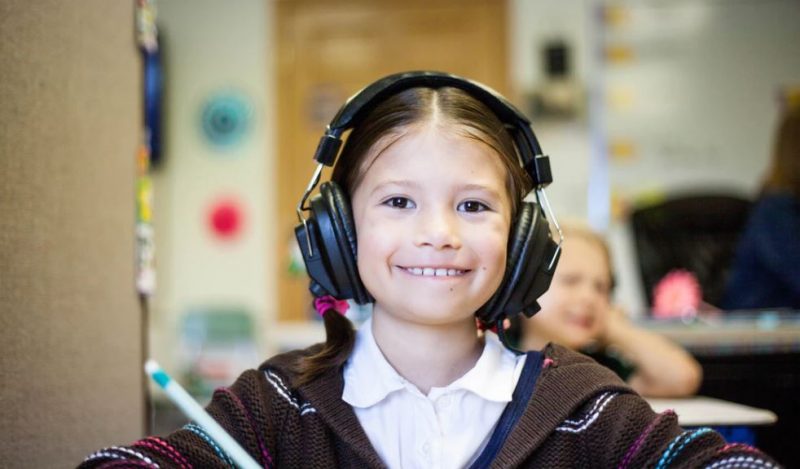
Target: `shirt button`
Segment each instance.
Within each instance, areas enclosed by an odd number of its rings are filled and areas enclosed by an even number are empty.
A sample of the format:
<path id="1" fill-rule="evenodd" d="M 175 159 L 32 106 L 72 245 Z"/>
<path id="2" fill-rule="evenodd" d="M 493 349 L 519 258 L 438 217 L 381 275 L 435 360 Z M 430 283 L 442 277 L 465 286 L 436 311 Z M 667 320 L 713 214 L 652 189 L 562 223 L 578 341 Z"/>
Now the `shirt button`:
<path id="1" fill-rule="evenodd" d="M 447 396 L 443 396 L 443 397 L 439 399 L 437 403 L 439 408 L 445 408 L 449 406 L 451 402 L 451 398 Z"/>
<path id="2" fill-rule="evenodd" d="M 423 453 L 427 455 L 428 454 L 430 453 L 431 446 L 429 442 L 427 442 L 423 444 L 422 449 Z"/>

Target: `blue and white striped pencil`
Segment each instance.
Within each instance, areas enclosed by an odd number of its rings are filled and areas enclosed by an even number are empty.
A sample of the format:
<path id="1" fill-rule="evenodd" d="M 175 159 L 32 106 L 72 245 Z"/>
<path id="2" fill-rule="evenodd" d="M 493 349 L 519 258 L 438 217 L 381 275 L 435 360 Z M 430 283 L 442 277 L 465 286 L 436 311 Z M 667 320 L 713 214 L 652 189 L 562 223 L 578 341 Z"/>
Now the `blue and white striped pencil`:
<path id="1" fill-rule="evenodd" d="M 146 361 L 145 371 L 165 392 L 168 396 L 186 416 L 201 426 L 212 439 L 230 456 L 237 466 L 243 469 L 255 469 L 260 467 L 248 453 L 181 387 L 179 383 L 171 378 L 153 359 Z"/>

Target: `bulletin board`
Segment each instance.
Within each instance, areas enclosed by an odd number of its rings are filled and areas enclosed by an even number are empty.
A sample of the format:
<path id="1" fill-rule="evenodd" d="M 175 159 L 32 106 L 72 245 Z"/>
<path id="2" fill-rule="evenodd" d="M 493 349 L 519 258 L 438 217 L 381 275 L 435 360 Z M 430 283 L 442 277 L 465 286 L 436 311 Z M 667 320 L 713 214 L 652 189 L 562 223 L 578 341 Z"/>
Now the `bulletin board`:
<path id="1" fill-rule="evenodd" d="M 784 92 L 800 83 L 800 55 L 796 52 L 800 39 L 800 3 L 793 0 L 759 0 L 727 1 L 703 0 L 670 2 L 648 1 L 603 2 L 594 18 L 600 81 L 597 92 L 596 122 L 602 130 L 596 150 L 608 167 L 608 189 L 614 214 L 614 203 L 634 203 L 638 200 L 677 192 L 696 191 L 738 192 L 746 197 L 756 192 L 771 155 L 773 136 Z"/>
<path id="2" fill-rule="evenodd" d="M 587 214 L 593 226 L 606 232 L 611 245 L 619 284 L 614 298 L 636 316 L 647 308 L 627 217 L 633 209 L 673 196 L 708 194 L 755 198 L 770 160 L 774 135 L 786 92 L 800 87 L 800 26 L 800 3 L 790 0 L 603 1 L 596 2 L 588 24 L 589 51 L 590 117 L 592 131 L 591 160 Z"/>

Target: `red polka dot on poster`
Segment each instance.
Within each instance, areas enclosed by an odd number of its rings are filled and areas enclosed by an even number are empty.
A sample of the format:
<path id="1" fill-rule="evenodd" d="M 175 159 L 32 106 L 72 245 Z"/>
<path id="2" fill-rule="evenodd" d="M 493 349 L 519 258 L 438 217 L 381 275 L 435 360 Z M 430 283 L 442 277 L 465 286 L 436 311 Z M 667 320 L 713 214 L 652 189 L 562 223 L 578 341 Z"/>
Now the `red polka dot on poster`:
<path id="1" fill-rule="evenodd" d="M 244 220 L 244 211 L 241 203 L 233 197 L 225 197 L 212 202 L 208 211 L 208 225 L 212 233 L 217 239 L 226 240 L 231 240 L 236 238 L 240 235 L 243 228 Z"/>

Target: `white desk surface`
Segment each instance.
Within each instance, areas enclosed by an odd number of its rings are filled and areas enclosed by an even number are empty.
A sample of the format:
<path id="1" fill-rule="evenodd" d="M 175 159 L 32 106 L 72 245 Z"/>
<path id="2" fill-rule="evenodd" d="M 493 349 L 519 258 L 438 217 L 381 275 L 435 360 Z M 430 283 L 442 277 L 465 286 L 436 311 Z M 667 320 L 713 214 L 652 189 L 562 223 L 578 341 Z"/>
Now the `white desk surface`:
<path id="1" fill-rule="evenodd" d="M 680 426 L 744 426 L 767 425 L 777 423 L 777 417 L 774 412 L 718 399 L 701 396 L 673 399 L 651 398 L 646 399 L 655 412 L 662 412 L 668 409 L 672 409 L 677 413 Z"/>

